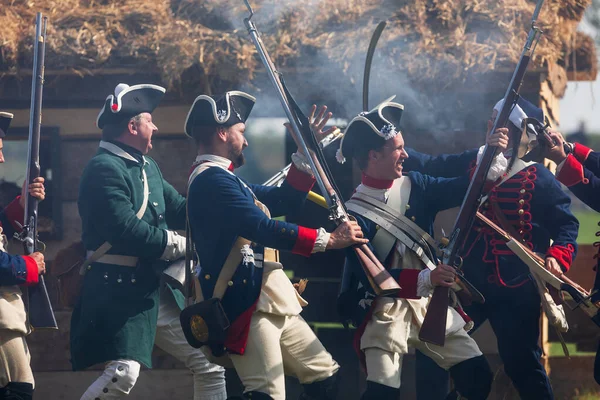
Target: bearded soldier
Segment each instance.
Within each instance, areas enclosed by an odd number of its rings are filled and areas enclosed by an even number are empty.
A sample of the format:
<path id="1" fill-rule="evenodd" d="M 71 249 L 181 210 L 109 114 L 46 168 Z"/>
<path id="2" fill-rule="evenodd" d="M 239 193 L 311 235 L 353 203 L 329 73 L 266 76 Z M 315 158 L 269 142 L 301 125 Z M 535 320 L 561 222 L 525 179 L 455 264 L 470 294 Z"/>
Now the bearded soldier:
<path id="1" fill-rule="evenodd" d="M 25 196 L 21 195 L 0 211 L 0 398 L 8 398 L 18 400 L 25 400 L 32 399 L 34 388 L 34 379 L 30 365 L 30 356 L 25 337 L 30 332 L 20 286 L 29 286 L 37 284 L 39 280 L 39 275 L 46 272 L 43 253 L 35 252 L 28 256 L 11 255 L 6 252 L 7 238 L 12 237 L 14 232 L 19 231 L 24 220 L 24 204 Z M 10 113 L 0 112 L 0 163 L 4 163 L 3 142 L 13 117 Z M 45 198 L 44 177 L 37 177 L 28 188 L 30 195 L 41 201 Z"/>
<path id="2" fill-rule="evenodd" d="M 550 381 L 540 360 L 542 352 L 539 343 L 539 321 L 541 309 L 541 298 L 536 284 L 526 264 L 513 253 L 493 229 L 477 221 L 467 242 L 463 266 L 465 275 L 482 293 L 486 300 L 484 304 L 474 304 L 465 308 L 477 328 L 488 319 L 496 335 L 499 354 L 504 364 L 504 370 L 512 381 L 522 399 L 553 399 L 554 395 Z M 579 223 L 570 210 L 571 201 L 561 188 L 554 176 L 541 164 L 534 161 L 524 161 L 519 158 L 520 146 L 535 139 L 521 136 L 529 131 L 520 129 L 525 118 L 534 118 L 541 122 L 545 120 L 542 110 L 520 97 L 509 117 L 509 149 L 495 158 L 488 176 L 486 198 L 479 210 L 487 217 L 535 252 L 542 255 L 547 270 L 559 277 L 568 270 L 576 253 L 577 246 L 576 241 Z M 495 106 L 488 125 L 490 129 L 503 104 L 501 99 Z M 433 370 L 437 367 L 430 364 L 429 369 Z M 430 373 L 422 369 L 419 374 Z"/>
<path id="3" fill-rule="evenodd" d="M 338 153 L 338 161 L 344 162 L 347 157 L 355 160 L 362 172 L 362 182 L 346 205 L 357 220 L 376 255 L 403 288 L 394 296 L 376 298 L 354 252 L 348 251 L 344 270 L 346 286 L 342 288 L 341 300 L 347 303 L 343 309 L 355 311 L 352 318 L 359 327 L 355 339 L 355 347 L 367 370 L 367 389 L 361 399 L 397 399 L 399 395 L 402 359 L 409 346 L 417 348 L 445 369 L 449 370 L 455 380 L 457 391 L 468 399 L 486 399 L 491 386 L 492 376 L 487 362 L 474 341 L 467 333 L 470 320 L 458 305 L 447 310 L 449 323 L 445 347 L 428 345 L 418 339 L 418 332 L 427 309 L 428 299 L 435 286 L 453 286 L 455 279 L 454 269 L 438 263 L 433 240 L 430 236 L 437 211 L 460 205 L 469 182 L 467 176 L 452 179 L 434 178 L 414 171 L 403 177 L 403 166 L 410 158 L 405 150 L 403 137 L 398 128 L 404 107 L 398 103 L 384 102 L 368 113 L 362 114 L 353 119 L 347 128 Z M 489 145 L 503 145 L 507 143 L 506 132 L 500 129 L 497 134 L 490 136 Z"/>
<path id="4" fill-rule="evenodd" d="M 315 180 L 302 155 L 297 153 L 292 156 L 293 164 L 282 187 L 269 187 L 247 183 L 235 175 L 235 168 L 244 165 L 243 151 L 248 145 L 245 136 L 245 123 L 255 103 L 255 97 L 243 92 L 231 91 L 219 96 L 199 95 L 190 109 L 184 131 L 197 142 L 198 154 L 190 179 L 188 201 L 191 234 L 199 259 L 199 289 L 203 299 L 218 298 L 226 318 L 230 323 L 222 342 L 211 343 L 210 349 L 214 357 L 227 353 L 245 388 L 244 398 L 286 400 L 284 374 L 296 376 L 304 387 L 302 399 L 327 400 L 336 398 L 338 365 L 299 314 L 306 303 L 298 294 L 285 274 L 274 249 L 284 250 L 309 257 L 313 253 L 366 242 L 356 223 L 346 222 L 330 233 L 322 229 L 312 229 L 273 219 L 301 207 Z M 182 322 L 194 344 L 193 324 L 198 320 L 195 310 L 201 310 L 207 302 L 200 302 L 183 311 Z M 313 126 L 324 126 L 319 116 Z"/>
<path id="5" fill-rule="evenodd" d="M 185 239 L 174 231 L 185 227 L 185 199 L 164 179 L 155 161 L 145 155 L 152 149 L 152 136 L 158 131 L 151 114 L 163 97 L 165 88 L 147 84 L 131 86 L 119 84 L 112 95 L 108 96 L 97 120 L 97 125 L 102 131 L 102 140 L 97 153 L 86 166 L 81 179 L 78 203 L 82 224 L 82 238 L 88 257 L 81 296 L 74 310 L 71 323 L 71 350 L 73 369 L 78 370 L 100 363 L 105 363 L 105 371 L 88 389 L 81 398 L 86 400 L 122 398 L 134 387 L 142 364 L 151 368 L 151 352 L 155 344 L 185 363 L 194 375 L 194 399 L 222 400 L 226 398 L 224 370 L 220 367 L 209 363 L 201 351 L 189 348 L 179 324 L 179 313 L 183 305 L 183 295 L 172 286 L 161 283 L 160 274 L 169 261 L 177 260 L 185 254 Z"/>

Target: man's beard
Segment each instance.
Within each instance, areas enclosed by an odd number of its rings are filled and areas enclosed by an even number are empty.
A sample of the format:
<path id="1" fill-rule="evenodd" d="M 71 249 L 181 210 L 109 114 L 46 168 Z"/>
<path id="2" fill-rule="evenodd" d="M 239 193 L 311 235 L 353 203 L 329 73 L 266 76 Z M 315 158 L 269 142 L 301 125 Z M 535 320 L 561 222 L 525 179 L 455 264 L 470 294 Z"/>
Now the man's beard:
<path id="1" fill-rule="evenodd" d="M 238 153 L 231 147 L 230 146 L 229 153 L 229 158 L 232 162 L 235 168 L 239 168 L 245 164 L 245 158 L 242 150 Z"/>

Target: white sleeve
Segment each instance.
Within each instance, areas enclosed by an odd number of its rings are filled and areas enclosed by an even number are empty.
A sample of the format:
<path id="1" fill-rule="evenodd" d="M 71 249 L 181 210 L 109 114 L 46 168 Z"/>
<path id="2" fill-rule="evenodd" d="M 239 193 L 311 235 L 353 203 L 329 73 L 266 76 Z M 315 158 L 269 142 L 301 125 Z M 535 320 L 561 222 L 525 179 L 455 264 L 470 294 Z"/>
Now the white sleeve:
<path id="1" fill-rule="evenodd" d="M 312 253 L 323 252 L 326 250 L 327 245 L 329 241 L 330 235 L 324 228 L 319 228 L 317 232 L 317 236 L 315 244 Z"/>
<path id="2" fill-rule="evenodd" d="M 430 277 L 431 269 L 425 269 L 420 272 L 418 276 L 417 287 L 417 296 L 423 297 L 427 297 L 431 295 L 434 291 L 434 287 L 431 283 Z"/>
<path id="3" fill-rule="evenodd" d="M 311 169 L 307 159 L 302 153 L 296 152 L 292 154 L 291 158 L 294 165 L 297 169 L 312 176 L 314 176 Z"/>

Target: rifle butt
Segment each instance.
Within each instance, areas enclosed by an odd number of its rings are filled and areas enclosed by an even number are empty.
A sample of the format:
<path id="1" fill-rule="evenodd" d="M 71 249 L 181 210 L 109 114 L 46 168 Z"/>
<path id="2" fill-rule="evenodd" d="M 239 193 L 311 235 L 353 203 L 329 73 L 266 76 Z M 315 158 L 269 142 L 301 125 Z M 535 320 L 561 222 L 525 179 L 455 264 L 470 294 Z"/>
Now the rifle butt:
<path id="1" fill-rule="evenodd" d="M 358 258 L 377 296 L 381 296 L 390 295 L 398 292 L 401 288 L 397 282 L 381 264 L 369 248 L 365 244 L 354 248 Z"/>
<path id="2" fill-rule="evenodd" d="M 39 276 L 39 281 L 37 285 L 28 288 L 28 292 L 29 308 L 28 312 L 30 325 L 35 329 L 58 329 L 58 327 L 43 276 Z"/>
<path id="3" fill-rule="evenodd" d="M 427 312 L 419 333 L 419 339 L 424 342 L 433 344 L 439 346 L 444 346 L 447 318 L 447 314 L 449 303 L 449 288 L 445 287 L 437 286 L 434 290 Z"/>

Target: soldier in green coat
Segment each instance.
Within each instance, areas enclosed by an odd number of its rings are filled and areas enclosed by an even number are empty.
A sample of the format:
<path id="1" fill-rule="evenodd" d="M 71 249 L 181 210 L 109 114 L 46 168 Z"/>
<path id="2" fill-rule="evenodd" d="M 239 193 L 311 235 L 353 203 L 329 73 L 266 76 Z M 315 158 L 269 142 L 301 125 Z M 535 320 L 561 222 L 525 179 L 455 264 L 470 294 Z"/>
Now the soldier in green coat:
<path id="1" fill-rule="evenodd" d="M 105 363 L 105 370 L 83 395 L 81 400 L 118 399 L 128 394 L 135 384 L 142 364 L 151 368 L 151 352 L 155 344 L 184 362 L 194 375 L 194 400 L 226 400 L 224 368 L 209 363 L 202 352 L 188 345 L 180 326 L 179 316 L 183 303 L 182 293 L 161 281 L 161 274 L 169 262 L 185 257 L 185 238 L 174 231 L 185 227 L 185 199 L 164 179 L 155 161 L 145 156 L 152 147 L 151 138 L 157 130 L 151 115 L 165 93 L 165 88 L 147 84 L 131 86 L 119 83 L 114 94 L 108 96 L 97 120 L 97 127 L 103 130 L 99 150 L 86 167 L 81 178 L 78 205 L 82 223 L 82 240 L 88 252 L 81 296 L 74 310 L 71 323 L 71 354 L 73 369 L 80 370 L 99 363 Z"/>

